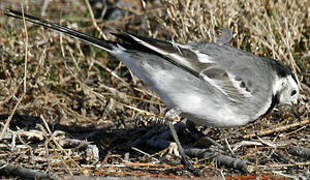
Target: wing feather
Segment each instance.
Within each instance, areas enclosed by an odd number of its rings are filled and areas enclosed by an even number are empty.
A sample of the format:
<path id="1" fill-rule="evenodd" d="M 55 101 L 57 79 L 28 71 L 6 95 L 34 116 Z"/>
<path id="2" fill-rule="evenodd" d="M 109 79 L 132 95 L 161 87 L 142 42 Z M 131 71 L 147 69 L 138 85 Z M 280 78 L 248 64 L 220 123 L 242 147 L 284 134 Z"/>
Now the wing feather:
<path id="1" fill-rule="evenodd" d="M 247 85 L 240 77 L 236 78 L 237 76 L 225 71 L 226 70 L 216 67 L 210 67 L 200 72 L 200 76 L 205 80 L 211 84 L 216 87 L 223 93 L 228 96 L 231 100 L 239 100 L 246 97 L 251 97 L 252 95 Z"/>
<path id="2" fill-rule="evenodd" d="M 174 64 L 181 67 L 196 76 L 204 80 L 210 84 L 215 87 L 223 93 L 228 96 L 228 98 L 235 101 L 247 97 L 251 97 L 252 95 L 245 83 L 241 78 L 235 78 L 236 76 L 222 67 L 218 65 L 214 58 L 206 54 L 202 53 L 198 50 L 191 49 L 191 47 L 168 41 L 162 41 L 134 35 L 126 32 L 122 32 L 115 35 L 123 39 L 128 39 L 129 38 L 139 44 L 165 57 Z"/>

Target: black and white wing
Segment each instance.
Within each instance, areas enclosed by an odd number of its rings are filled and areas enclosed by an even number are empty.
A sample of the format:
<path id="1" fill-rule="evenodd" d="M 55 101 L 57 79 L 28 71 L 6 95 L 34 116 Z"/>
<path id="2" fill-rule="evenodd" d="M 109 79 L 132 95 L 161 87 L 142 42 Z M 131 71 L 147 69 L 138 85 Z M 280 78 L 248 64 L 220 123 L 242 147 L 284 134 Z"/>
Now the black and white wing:
<path id="1" fill-rule="evenodd" d="M 152 39 L 138 36 L 124 32 L 115 35 L 122 39 L 126 39 L 126 41 L 133 41 L 132 44 L 137 43 L 143 46 L 148 48 L 172 63 L 200 78 L 208 83 L 214 87 L 227 96 L 230 100 L 238 101 L 246 97 L 251 97 L 252 95 L 251 91 L 246 82 L 244 82 L 241 76 L 234 74 L 235 72 L 231 71 L 229 68 L 225 68 L 225 63 L 221 60 L 217 57 L 210 54 L 200 52 L 197 48 L 193 48 L 189 45 L 182 45 L 174 42 L 157 40 Z"/>

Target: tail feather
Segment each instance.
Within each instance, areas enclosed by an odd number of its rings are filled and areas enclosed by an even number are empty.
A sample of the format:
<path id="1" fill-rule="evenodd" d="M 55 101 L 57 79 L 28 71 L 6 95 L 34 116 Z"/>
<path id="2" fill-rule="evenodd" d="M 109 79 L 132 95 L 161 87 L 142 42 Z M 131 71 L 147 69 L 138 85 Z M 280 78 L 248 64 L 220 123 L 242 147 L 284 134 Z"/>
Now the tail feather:
<path id="1" fill-rule="evenodd" d="M 111 42 L 105 40 L 90 36 L 90 35 L 65 27 L 55 23 L 49 22 L 45 20 L 31 15 L 25 14 L 19 11 L 11 10 L 13 9 L 8 9 L 8 12 L 5 12 L 5 15 L 11 17 L 19 19 L 23 19 L 25 16 L 25 20 L 34 24 L 40 25 L 44 27 L 49 28 L 54 30 L 71 36 L 82 40 L 90 44 L 102 49 L 111 53 L 112 52 L 114 47 L 115 47 L 115 43 Z"/>

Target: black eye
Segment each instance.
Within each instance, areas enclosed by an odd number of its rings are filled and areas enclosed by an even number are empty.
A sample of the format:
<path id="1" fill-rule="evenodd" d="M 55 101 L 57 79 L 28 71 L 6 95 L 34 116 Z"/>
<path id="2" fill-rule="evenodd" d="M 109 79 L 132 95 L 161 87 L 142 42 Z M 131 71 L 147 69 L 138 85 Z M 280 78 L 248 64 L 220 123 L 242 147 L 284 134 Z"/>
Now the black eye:
<path id="1" fill-rule="evenodd" d="M 291 96 L 294 96 L 297 92 L 298 91 L 294 90 L 291 92 Z"/>

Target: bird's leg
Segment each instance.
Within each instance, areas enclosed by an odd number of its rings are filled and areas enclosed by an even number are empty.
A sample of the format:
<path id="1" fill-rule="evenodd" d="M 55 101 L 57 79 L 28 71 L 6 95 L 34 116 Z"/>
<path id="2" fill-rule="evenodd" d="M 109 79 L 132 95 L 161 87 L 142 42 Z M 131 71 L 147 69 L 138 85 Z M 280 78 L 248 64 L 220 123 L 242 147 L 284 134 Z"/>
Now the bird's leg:
<path id="1" fill-rule="evenodd" d="M 181 114 L 182 113 L 180 109 L 178 108 L 172 108 L 174 109 L 170 109 L 166 114 L 165 117 L 167 120 L 168 125 L 175 142 L 177 144 L 178 150 L 181 156 L 182 161 L 187 168 L 189 170 L 196 175 L 201 175 L 201 172 L 197 169 L 195 169 L 191 163 L 186 159 L 186 154 L 185 156 L 184 150 L 180 142 L 175 129 L 171 121 L 170 120 L 175 118 Z"/>

